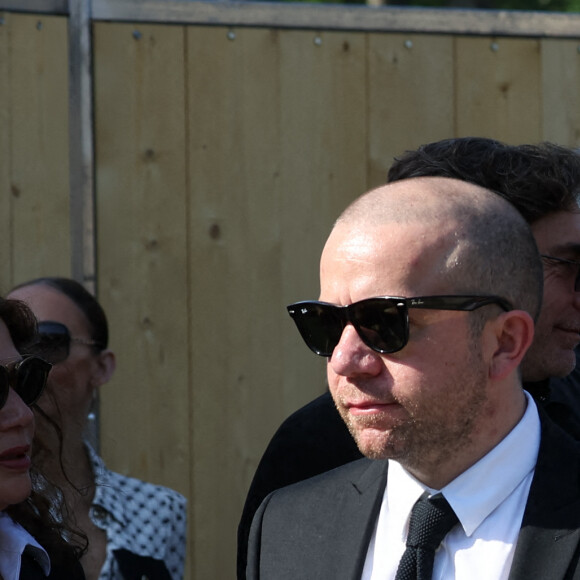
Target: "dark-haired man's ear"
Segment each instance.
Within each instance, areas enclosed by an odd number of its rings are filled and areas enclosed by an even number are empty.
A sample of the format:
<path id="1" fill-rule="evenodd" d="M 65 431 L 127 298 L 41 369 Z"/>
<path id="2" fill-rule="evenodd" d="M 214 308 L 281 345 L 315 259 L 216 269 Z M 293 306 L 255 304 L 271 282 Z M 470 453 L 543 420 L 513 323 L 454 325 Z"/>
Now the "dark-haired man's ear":
<path id="1" fill-rule="evenodd" d="M 503 313 L 489 323 L 492 334 L 488 336 L 491 349 L 491 355 L 489 369 L 489 378 L 498 381 L 504 379 L 511 373 L 517 370 L 525 354 L 532 342 L 534 334 L 534 325 L 532 317 L 526 312 L 522 310 L 515 310 Z"/>

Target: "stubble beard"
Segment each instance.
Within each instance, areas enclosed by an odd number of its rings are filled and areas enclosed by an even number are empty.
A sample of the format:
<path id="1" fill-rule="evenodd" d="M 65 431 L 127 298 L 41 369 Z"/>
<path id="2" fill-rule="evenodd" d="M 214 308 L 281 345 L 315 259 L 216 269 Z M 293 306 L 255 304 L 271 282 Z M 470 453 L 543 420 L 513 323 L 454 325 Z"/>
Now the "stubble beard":
<path id="1" fill-rule="evenodd" d="M 543 380 L 549 377 L 565 377 L 573 371 L 576 365 L 576 357 L 574 349 L 559 348 L 556 342 L 551 342 L 542 335 L 535 335 L 534 341 L 524 357 L 522 364 L 522 377 L 524 381 L 530 382 Z"/>
<path id="2" fill-rule="evenodd" d="M 436 469 L 444 463 L 449 461 L 463 449 L 471 445 L 478 419 L 484 415 L 488 399 L 485 387 L 487 380 L 487 370 L 482 361 L 478 346 L 472 343 L 470 347 L 468 359 L 452 379 L 454 384 L 447 387 L 447 391 L 450 395 L 445 402 L 438 399 L 424 401 L 422 406 L 408 400 L 397 399 L 394 401 L 407 410 L 409 419 L 388 425 L 388 413 L 377 413 L 370 416 L 352 416 L 344 405 L 336 405 L 340 413 L 362 454 L 371 459 L 390 459 L 398 462 L 410 471 L 420 471 Z"/>

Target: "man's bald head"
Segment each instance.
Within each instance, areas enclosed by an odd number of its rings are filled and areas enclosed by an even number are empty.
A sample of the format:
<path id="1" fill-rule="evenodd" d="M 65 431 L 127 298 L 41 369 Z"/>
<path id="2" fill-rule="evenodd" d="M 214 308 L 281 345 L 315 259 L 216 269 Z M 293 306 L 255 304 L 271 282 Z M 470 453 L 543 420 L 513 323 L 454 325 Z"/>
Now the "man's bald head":
<path id="1" fill-rule="evenodd" d="M 526 222 L 513 206 L 492 192 L 476 185 L 449 178 L 427 177 L 399 181 L 373 190 L 354 201 L 338 219 L 335 227 L 357 224 L 366 227 L 384 226 L 390 223 L 422 223 L 427 230 L 441 231 L 446 240 L 444 270 L 441 274 L 456 294 L 498 294 L 509 300 L 515 308 L 526 310 L 536 318 L 541 303 L 542 269 L 534 239 Z"/>

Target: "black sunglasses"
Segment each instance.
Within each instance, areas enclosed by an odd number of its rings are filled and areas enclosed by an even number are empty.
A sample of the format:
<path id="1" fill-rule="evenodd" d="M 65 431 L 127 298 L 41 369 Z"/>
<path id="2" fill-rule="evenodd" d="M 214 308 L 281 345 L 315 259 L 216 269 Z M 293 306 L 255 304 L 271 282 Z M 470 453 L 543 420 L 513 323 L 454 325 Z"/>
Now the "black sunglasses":
<path id="1" fill-rule="evenodd" d="M 57 322 L 49 321 L 38 322 L 38 330 L 36 342 L 27 348 L 27 353 L 41 358 L 49 362 L 53 365 L 62 362 L 67 359 L 70 353 L 70 347 L 72 342 L 93 346 L 99 346 L 95 340 L 71 337 L 70 332 L 66 325 Z"/>
<path id="2" fill-rule="evenodd" d="M 471 311 L 490 304 L 496 304 L 506 311 L 512 310 L 512 305 L 506 300 L 498 296 L 431 296 L 407 298 L 386 296 L 366 299 L 344 306 L 318 301 L 303 301 L 288 306 L 287 308 L 307 346 L 318 355 L 330 357 L 338 343 L 347 324 L 352 324 L 363 342 L 374 351 L 384 354 L 397 352 L 407 344 L 409 335 L 408 308 L 446 310 Z"/>
<path id="3" fill-rule="evenodd" d="M 27 406 L 29 406 L 37 401 L 46 385 L 48 375 L 52 365 L 41 358 L 31 356 L 7 365 L 0 365 L 0 409 L 5 405 L 9 395 L 9 390 L 11 386 Z"/>
<path id="4" fill-rule="evenodd" d="M 580 262 L 578 261 L 568 259 L 560 258 L 542 254 L 541 257 L 549 261 L 569 266 L 573 266 L 577 268 L 575 276 L 574 287 L 575 292 L 580 292 Z"/>

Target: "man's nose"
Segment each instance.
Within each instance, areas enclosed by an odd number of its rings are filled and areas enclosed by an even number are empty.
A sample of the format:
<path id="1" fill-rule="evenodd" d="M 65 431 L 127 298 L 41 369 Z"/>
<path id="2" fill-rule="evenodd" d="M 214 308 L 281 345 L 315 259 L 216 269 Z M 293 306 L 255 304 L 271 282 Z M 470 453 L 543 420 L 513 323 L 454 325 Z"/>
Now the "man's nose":
<path id="1" fill-rule="evenodd" d="M 374 351 L 363 342 L 356 330 L 352 324 L 347 324 L 343 330 L 341 337 L 330 358 L 329 363 L 335 373 L 344 376 L 369 375 L 373 376 L 381 372 L 382 362 L 379 352 Z"/>

